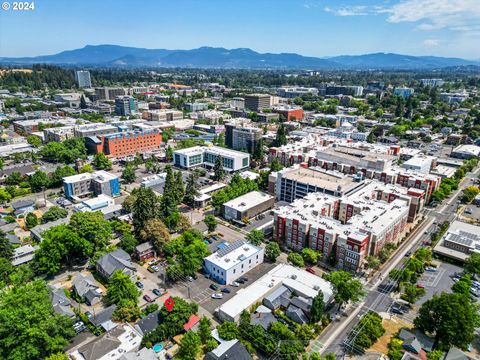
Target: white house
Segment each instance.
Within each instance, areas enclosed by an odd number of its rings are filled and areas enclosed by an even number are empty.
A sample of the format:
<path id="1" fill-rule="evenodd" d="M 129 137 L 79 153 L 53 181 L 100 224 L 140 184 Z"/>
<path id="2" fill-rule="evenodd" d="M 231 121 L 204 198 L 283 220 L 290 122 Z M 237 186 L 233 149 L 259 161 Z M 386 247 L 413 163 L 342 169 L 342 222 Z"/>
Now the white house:
<path id="1" fill-rule="evenodd" d="M 245 274 L 252 269 L 263 262 L 264 258 L 264 249 L 248 243 L 242 240 L 239 240 L 230 245 L 205 258 L 204 265 L 206 272 L 211 275 L 211 277 L 221 284 L 228 284 L 243 276 Z"/>

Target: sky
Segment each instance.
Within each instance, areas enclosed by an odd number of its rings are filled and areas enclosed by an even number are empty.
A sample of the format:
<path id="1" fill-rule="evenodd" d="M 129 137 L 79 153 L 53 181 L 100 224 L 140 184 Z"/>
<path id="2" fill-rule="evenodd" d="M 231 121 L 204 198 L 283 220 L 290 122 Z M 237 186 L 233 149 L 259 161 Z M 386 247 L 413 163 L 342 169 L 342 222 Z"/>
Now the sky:
<path id="1" fill-rule="evenodd" d="M 89 45 L 112 44 L 147 48 L 190 49 L 205 46 L 232 48 L 250 48 L 259 52 L 294 52 L 302 55 L 324 57 L 349 54 L 353 55 L 377 52 L 390 52 L 413 55 L 431 55 L 480 59 L 480 0 L 129 0 L 34 0 L 35 9 L 27 11 L 0 10 L 0 57 L 10 57 L 48 55 Z"/>

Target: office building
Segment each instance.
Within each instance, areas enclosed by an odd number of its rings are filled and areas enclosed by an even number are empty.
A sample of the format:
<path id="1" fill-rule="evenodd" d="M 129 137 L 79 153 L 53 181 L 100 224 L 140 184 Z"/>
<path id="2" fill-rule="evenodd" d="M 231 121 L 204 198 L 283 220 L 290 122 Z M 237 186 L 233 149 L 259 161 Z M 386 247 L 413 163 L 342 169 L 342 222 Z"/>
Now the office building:
<path id="1" fill-rule="evenodd" d="M 250 163 L 250 155 L 246 153 L 215 146 L 198 146 L 194 147 L 174 151 L 174 165 L 182 168 L 189 169 L 194 167 L 203 166 L 209 168 L 213 168 L 217 157 L 220 156 L 225 171 L 230 172 L 238 171 L 249 167 Z"/>
<path id="2" fill-rule="evenodd" d="M 222 285 L 226 285 L 245 275 L 249 271 L 264 262 L 264 249 L 253 245 L 242 240 L 238 240 L 222 249 L 210 255 L 204 259 L 204 268 L 208 274 L 210 274 L 212 278 Z"/>
<path id="3" fill-rule="evenodd" d="M 277 95 L 281 97 L 288 98 L 302 97 L 304 95 L 309 95 L 318 96 L 318 90 L 317 88 L 297 87 L 281 87 L 277 89 Z"/>
<path id="4" fill-rule="evenodd" d="M 91 123 L 93 124 L 88 124 L 76 126 L 75 125 L 74 132 L 75 137 L 79 137 L 83 138 L 97 136 L 97 137 L 118 132 L 118 128 L 110 124 L 100 123 Z"/>
<path id="5" fill-rule="evenodd" d="M 421 155 L 417 155 L 409 159 L 402 164 L 402 168 L 423 174 L 429 174 L 432 169 L 436 166 L 436 157 L 430 156 Z"/>
<path id="6" fill-rule="evenodd" d="M 267 94 L 247 94 L 249 95 L 244 95 L 244 103 L 245 109 L 252 111 L 263 111 L 261 110 L 266 109 L 270 108 L 271 102 L 271 96 Z"/>
<path id="7" fill-rule="evenodd" d="M 407 98 L 413 95 L 414 91 L 414 89 L 413 88 L 403 87 L 398 87 L 394 89 L 394 95 L 401 96 L 399 97 Z"/>
<path id="8" fill-rule="evenodd" d="M 480 146 L 472 145 L 459 145 L 452 151 L 451 156 L 455 158 L 466 159 L 470 159 L 474 157 L 479 157 L 480 155 Z"/>
<path id="9" fill-rule="evenodd" d="M 83 200 L 81 203 L 74 205 L 74 212 L 90 212 L 99 211 L 108 207 L 111 207 L 115 205 L 113 198 L 104 194 L 101 194 L 94 198 Z"/>
<path id="10" fill-rule="evenodd" d="M 63 184 L 65 196 L 68 198 L 77 200 L 83 197 L 89 196 L 91 194 L 99 195 L 104 194 L 113 197 L 120 196 L 120 186 L 118 177 L 105 171 L 101 170 L 93 173 L 84 173 L 63 178 Z"/>
<path id="11" fill-rule="evenodd" d="M 66 140 L 74 137 L 74 126 L 66 126 L 64 127 L 58 127 L 50 128 L 43 130 L 44 140 L 45 144 L 46 143 L 53 141 L 58 142 L 62 142 Z"/>
<path id="12" fill-rule="evenodd" d="M 231 105 L 234 109 L 239 110 L 244 110 L 245 108 L 245 99 L 241 97 L 234 97 L 230 102 Z"/>
<path id="13" fill-rule="evenodd" d="M 450 258 L 454 260 L 463 262 L 473 253 L 480 253 L 480 226 L 474 225 L 459 221 L 453 221 L 444 235 L 433 250 L 436 254 Z"/>
<path id="14" fill-rule="evenodd" d="M 124 88 L 104 87 L 99 87 L 95 88 L 95 95 L 97 100 L 112 101 L 113 101 L 117 98 L 115 97 L 121 96 L 128 95 L 128 91 Z"/>
<path id="15" fill-rule="evenodd" d="M 45 128 L 49 127 L 72 126 L 76 125 L 77 119 L 71 118 L 42 118 L 38 119 L 24 120 L 14 121 L 13 123 L 14 131 L 19 133 L 28 134 L 41 131 Z"/>
<path id="16" fill-rule="evenodd" d="M 423 85 L 426 86 L 434 87 L 438 87 L 442 86 L 445 82 L 443 79 L 433 78 L 431 79 L 422 79 L 420 80 Z"/>
<path id="17" fill-rule="evenodd" d="M 327 86 L 323 88 L 325 93 L 324 95 L 334 96 L 335 95 L 344 95 L 357 96 L 361 96 L 363 93 L 363 87 L 361 86 L 353 86 L 333 85 L 327 85 Z"/>
<path id="18" fill-rule="evenodd" d="M 250 121 L 246 119 L 246 121 L 239 121 L 239 119 L 232 119 L 232 121 L 225 124 L 225 142 L 226 146 L 235 150 L 239 150 L 246 151 L 253 154 L 257 148 L 262 137 L 263 133 L 262 129 L 250 126 Z"/>
<path id="19" fill-rule="evenodd" d="M 92 87 L 90 73 L 89 71 L 81 70 L 75 72 L 75 77 L 79 88 L 90 88 Z"/>
<path id="20" fill-rule="evenodd" d="M 169 109 L 153 109 L 155 110 L 150 110 L 142 112 L 142 118 L 149 121 L 175 121 L 182 120 L 183 118 L 183 112 L 181 111 Z"/>
<path id="21" fill-rule="evenodd" d="M 275 200 L 273 196 L 259 191 L 252 191 L 227 202 L 222 205 L 222 215 L 227 220 L 233 220 L 237 222 L 242 222 L 250 219 L 260 214 L 273 207 Z"/>
<path id="22" fill-rule="evenodd" d="M 279 115 L 283 116 L 286 121 L 299 121 L 303 120 L 304 115 L 304 111 L 301 107 L 297 106 L 289 105 L 279 105 L 272 108 L 272 112 L 279 114 Z"/>
<path id="23" fill-rule="evenodd" d="M 138 102 L 134 97 L 130 96 L 120 96 L 115 99 L 115 111 L 117 115 L 122 116 L 128 116 L 133 114 L 137 112 L 138 110 Z"/>
<path id="24" fill-rule="evenodd" d="M 440 100 L 446 102 L 450 104 L 455 103 L 460 103 L 468 99 L 468 93 L 464 90 L 463 92 L 449 93 L 440 93 L 440 97 L 439 95 Z"/>
<path id="25" fill-rule="evenodd" d="M 162 135 L 160 131 L 156 129 L 148 129 L 144 130 L 137 130 L 117 132 L 117 133 L 100 136 L 86 137 L 86 145 L 88 150 L 93 153 L 97 153 L 101 152 L 110 157 L 120 158 L 137 154 L 145 154 L 154 152 L 159 150 L 162 142 Z"/>
<path id="26" fill-rule="evenodd" d="M 208 103 L 187 103 L 184 105 L 186 110 L 190 112 L 194 112 L 198 111 L 207 110 L 208 108 Z"/>

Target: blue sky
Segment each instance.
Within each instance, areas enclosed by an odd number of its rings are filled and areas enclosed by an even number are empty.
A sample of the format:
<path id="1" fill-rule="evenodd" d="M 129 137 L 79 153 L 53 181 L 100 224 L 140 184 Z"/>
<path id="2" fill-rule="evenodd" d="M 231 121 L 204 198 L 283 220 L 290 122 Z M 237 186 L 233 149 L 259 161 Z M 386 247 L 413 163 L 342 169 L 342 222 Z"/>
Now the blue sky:
<path id="1" fill-rule="evenodd" d="M 91 44 L 113 44 L 151 48 L 188 49 L 203 46 L 211 46 L 231 48 L 248 47 L 260 52 L 295 52 L 303 55 L 318 56 L 331 56 L 345 54 L 361 54 L 375 52 L 392 52 L 416 55 L 433 55 L 459 57 L 474 59 L 480 59 L 480 0 L 260 0 L 35 0 L 35 11 L 24 12 L 0 10 L 0 56 L 30 56 L 50 54 Z"/>

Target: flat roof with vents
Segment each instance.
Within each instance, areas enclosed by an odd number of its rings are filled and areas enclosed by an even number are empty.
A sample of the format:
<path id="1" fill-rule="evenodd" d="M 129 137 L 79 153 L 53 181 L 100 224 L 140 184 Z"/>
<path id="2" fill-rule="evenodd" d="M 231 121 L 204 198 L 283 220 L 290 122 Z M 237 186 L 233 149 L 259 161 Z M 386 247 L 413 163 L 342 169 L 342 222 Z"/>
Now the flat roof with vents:
<path id="1" fill-rule="evenodd" d="M 273 196 L 262 192 L 256 191 L 252 191 L 225 203 L 223 206 L 228 207 L 240 212 L 247 210 L 263 203 L 272 199 L 273 199 Z"/>
<path id="2" fill-rule="evenodd" d="M 211 255 L 204 259 L 209 262 L 222 269 L 227 270 L 260 251 L 262 249 L 242 240 L 238 240 L 233 243 Z"/>

